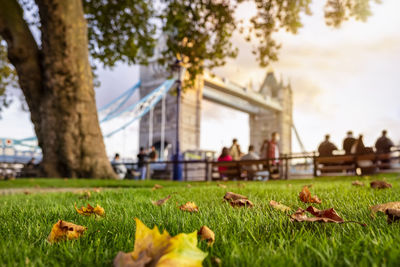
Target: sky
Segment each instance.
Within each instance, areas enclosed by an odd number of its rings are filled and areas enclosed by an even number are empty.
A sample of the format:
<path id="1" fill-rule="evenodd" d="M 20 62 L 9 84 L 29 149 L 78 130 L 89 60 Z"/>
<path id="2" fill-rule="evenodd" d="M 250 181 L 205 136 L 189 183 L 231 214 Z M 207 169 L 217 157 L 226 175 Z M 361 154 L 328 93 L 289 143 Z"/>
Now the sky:
<path id="1" fill-rule="evenodd" d="M 400 143 L 400 19 L 398 12 L 400 8 L 400 0 L 384 0 L 382 4 L 373 4 L 373 15 L 365 22 L 351 20 L 343 24 L 340 29 L 329 28 L 324 24 L 323 9 L 323 1 L 314 1 L 312 8 L 313 16 L 303 16 L 304 27 L 295 35 L 284 32 L 278 32 L 276 38 L 282 45 L 279 55 L 279 61 L 266 68 L 259 67 L 255 57 L 251 53 L 252 44 L 247 42 L 238 34 L 233 37 L 233 42 L 240 50 L 237 58 L 228 60 L 225 66 L 212 70 L 216 74 L 246 86 L 251 81 L 255 89 L 260 85 L 267 71 L 273 70 L 278 78 L 283 77 L 284 83 L 291 82 L 294 96 L 294 121 L 307 151 L 315 150 L 325 134 L 329 133 L 333 142 L 340 146 L 342 140 L 347 130 L 352 130 L 356 135 L 363 133 L 366 145 L 372 145 L 383 129 L 387 129 L 390 136 L 396 144 Z M 201 127 L 201 148 L 219 151 L 221 147 L 230 145 L 232 138 L 238 138 L 242 147 L 247 147 L 249 143 L 248 115 L 204 100 L 203 105 Z M 98 73 L 101 86 L 96 89 L 96 98 L 99 108 L 137 82 L 139 78 L 139 67 L 120 64 L 111 70 L 99 68 Z M 0 137 L 22 138 L 32 136 L 33 128 L 29 118 L 29 113 L 21 111 L 17 100 L 11 107 L 2 112 L 0 122 Z M 138 149 L 138 122 L 111 138 L 105 140 L 108 156 L 118 152 L 124 157 L 134 157 Z M 237 17 L 247 19 L 255 12 L 252 4 L 241 4 L 237 11 Z M 295 139 L 292 150 L 299 151 L 299 147 Z"/>

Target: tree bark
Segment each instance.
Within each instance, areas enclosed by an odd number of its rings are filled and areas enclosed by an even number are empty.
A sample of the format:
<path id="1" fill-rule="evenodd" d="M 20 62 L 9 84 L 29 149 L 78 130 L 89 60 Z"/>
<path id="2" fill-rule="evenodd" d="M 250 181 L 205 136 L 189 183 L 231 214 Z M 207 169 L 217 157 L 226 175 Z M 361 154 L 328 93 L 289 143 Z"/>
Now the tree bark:
<path id="1" fill-rule="evenodd" d="M 0 0 L 0 6 L 8 5 L 13 10 L 18 10 L 18 16 L 3 14 L 11 11 L 0 11 L 0 33 L 7 42 L 9 49 L 8 55 L 12 64 L 16 67 L 20 84 L 28 103 L 35 129 L 43 154 L 42 169 L 45 175 L 51 177 L 73 177 L 116 178 L 115 174 L 106 155 L 102 134 L 99 126 L 88 50 L 87 28 L 81 0 L 36 0 L 41 21 L 41 30 L 42 46 L 40 51 L 26 23 L 23 19 L 21 8 L 16 0 Z M 14 45 L 20 39 L 20 48 Z M 14 25 L 16 21 L 22 25 L 18 27 Z"/>

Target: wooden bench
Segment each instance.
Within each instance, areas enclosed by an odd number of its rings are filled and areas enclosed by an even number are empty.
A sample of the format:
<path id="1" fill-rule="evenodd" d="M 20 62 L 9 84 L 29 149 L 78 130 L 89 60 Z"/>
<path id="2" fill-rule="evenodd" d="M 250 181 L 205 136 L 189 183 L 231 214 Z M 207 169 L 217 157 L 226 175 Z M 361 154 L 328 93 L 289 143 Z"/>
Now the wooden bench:
<path id="1" fill-rule="evenodd" d="M 355 156 L 353 155 L 334 155 L 336 156 L 322 157 L 316 157 L 314 163 L 315 173 L 316 175 L 318 170 L 322 173 L 320 174 L 329 173 L 344 173 L 355 172 L 356 168 L 355 160 Z"/>
<path id="2" fill-rule="evenodd" d="M 212 162 L 211 173 L 212 171 L 212 179 L 215 180 L 224 178 L 231 179 L 236 179 L 241 180 L 246 179 L 252 180 L 256 176 L 262 176 L 257 173 L 262 172 L 269 171 L 268 164 L 267 160 L 242 160 L 238 161 L 232 161 Z M 255 165 L 259 165 L 259 170 L 253 172 L 253 171 L 249 170 L 251 166 Z M 226 168 L 226 170 L 219 171 L 219 167 Z M 264 173 L 263 177 L 266 177 Z M 279 173 L 278 176 L 279 178 Z"/>
<path id="3" fill-rule="evenodd" d="M 385 169 L 390 169 L 391 165 L 390 163 L 391 157 L 391 153 L 384 154 L 368 153 L 370 154 L 352 155 L 338 155 L 327 157 L 316 157 L 314 165 L 316 169 L 315 172 L 316 175 L 319 170 L 321 174 L 328 173 L 343 173 L 345 174 L 358 172 L 358 174 L 370 174 L 374 173 L 378 170 Z"/>

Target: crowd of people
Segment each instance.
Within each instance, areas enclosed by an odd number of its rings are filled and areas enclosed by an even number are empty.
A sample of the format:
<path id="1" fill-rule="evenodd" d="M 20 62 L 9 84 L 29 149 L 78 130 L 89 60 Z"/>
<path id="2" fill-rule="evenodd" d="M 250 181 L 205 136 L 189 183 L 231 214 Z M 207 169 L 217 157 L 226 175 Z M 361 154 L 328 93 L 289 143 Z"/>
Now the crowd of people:
<path id="1" fill-rule="evenodd" d="M 278 172 L 279 162 L 279 135 L 277 132 L 273 132 L 270 140 L 266 139 L 261 146 L 259 155 L 256 153 L 254 145 L 249 146 L 247 154 L 243 153 L 237 139 L 233 139 L 232 144 L 229 148 L 227 147 L 223 147 L 220 155 L 218 158 L 218 162 L 234 161 L 241 160 L 248 160 L 269 159 L 270 165 L 270 169 L 274 172 Z M 259 164 L 245 165 L 244 168 L 247 172 L 247 177 L 252 180 L 256 175 L 260 175 L 266 177 L 270 174 L 266 171 L 263 171 L 263 166 Z M 221 166 L 218 169 L 221 177 L 224 178 L 229 167 Z"/>
<path id="2" fill-rule="evenodd" d="M 343 145 L 342 145 L 345 155 L 349 155 L 356 154 L 358 155 L 363 154 L 368 154 L 376 152 L 377 153 L 389 153 L 394 145 L 391 139 L 387 135 L 387 131 L 383 130 L 381 136 L 377 140 L 374 147 L 365 146 L 362 133 L 358 138 L 355 138 L 352 131 L 348 131 L 347 135 L 343 141 Z M 330 135 L 327 134 L 324 141 L 319 145 L 318 150 L 319 156 L 324 157 L 328 157 L 333 155 L 333 151 L 339 150 L 335 144 L 330 141 Z"/>

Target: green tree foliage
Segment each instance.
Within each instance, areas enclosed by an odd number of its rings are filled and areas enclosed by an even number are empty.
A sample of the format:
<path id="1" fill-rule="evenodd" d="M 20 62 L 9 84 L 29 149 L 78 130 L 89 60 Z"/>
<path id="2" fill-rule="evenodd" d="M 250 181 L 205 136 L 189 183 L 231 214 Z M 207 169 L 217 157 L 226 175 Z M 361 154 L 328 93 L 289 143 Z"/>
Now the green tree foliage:
<path id="1" fill-rule="evenodd" d="M 3 42 L 0 37 L 0 112 L 1 112 L 3 108 L 8 106 L 11 102 L 12 100 L 8 95 L 6 91 L 7 88 L 16 88 L 18 87 L 17 78 L 15 71 L 11 64 L 9 62 L 7 58 L 7 48 L 4 41 Z"/>
<path id="2" fill-rule="evenodd" d="M 310 7 L 312 0 L 191 0 L 82 0 L 88 25 L 89 47 L 93 62 L 100 62 L 107 67 L 113 67 L 118 62 L 124 62 L 130 64 L 146 64 L 146 59 L 153 55 L 157 40 L 162 34 L 166 39 L 166 49 L 162 52 L 162 56 L 159 60 L 161 64 L 167 65 L 172 62 L 177 55 L 181 56 L 185 62 L 192 79 L 205 69 L 224 65 L 226 58 L 236 56 L 238 51 L 231 42 L 231 37 L 235 31 L 246 32 L 245 39 L 250 40 L 256 37 L 258 45 L 253 52 L 260 65 L 264 67 L 274 61 L 278 60 L 278 53 L 281 46 L 274 38 L 274 34 L 281 29 L 285 30 L 294 34 L 303 26 L 301 20 L 301 14 L 311 15 Z M 371 3 L 381 0 L 326 0 L 325 11 L 326 25 L 334 27 L 338 27 L 345 21 L 352 17 L 358 20 L 365 21 L 371 14 Z M 4 89 L 15 82 L 13 69 L 9 64 L 6 57 L 5 43 L 0 43 L 0 96 L 0 106 L 5 104 Z M 234 15 L 235 10 L 240 3 L 253 1 L 257 8 L 257 13 L 251 20 L 251 28 L 244 29 Z M 37 8 L 33 0 L 19 0 L 33 29 L 41 26 L 37 14 Z"/>

